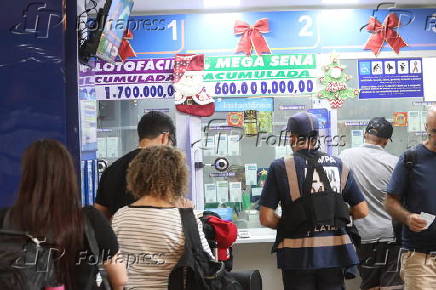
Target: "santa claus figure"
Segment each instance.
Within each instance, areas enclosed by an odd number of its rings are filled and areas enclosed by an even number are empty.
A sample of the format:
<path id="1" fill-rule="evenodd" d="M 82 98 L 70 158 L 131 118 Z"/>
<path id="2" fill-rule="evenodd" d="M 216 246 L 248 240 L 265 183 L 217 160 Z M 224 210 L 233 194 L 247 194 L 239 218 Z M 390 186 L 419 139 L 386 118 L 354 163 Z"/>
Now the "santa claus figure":
<path id="1" fill-rule="evenodd" d="M 175 92 L 175 99 L 176 109 L 187 114 L 204 117 L 212 115 L 215 110 L 214 102 L 213 98 L 209 95 L 207 93 L 203 83 L 203 72 L 204 62 L 199 60 L 205 59 L 204 57 L 198 58 L 194 55 L 192 56 L 183 55 L 178 58 L 176 55 L 175 78 L 174 86 Z M 192 60 L 196 62 L 195 66 L 191 64 Z M 180 59 L 180 63 L 176 62 Z M 189 70 L 190 68 L 195 70 Z"/>

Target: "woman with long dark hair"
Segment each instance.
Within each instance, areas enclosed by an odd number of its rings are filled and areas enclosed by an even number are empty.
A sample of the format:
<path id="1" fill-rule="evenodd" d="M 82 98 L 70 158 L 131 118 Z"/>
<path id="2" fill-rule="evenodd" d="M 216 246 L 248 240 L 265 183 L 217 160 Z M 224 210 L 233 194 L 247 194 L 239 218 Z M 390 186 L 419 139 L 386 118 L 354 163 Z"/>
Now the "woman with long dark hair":
<path id="1" fill-rule="evenodd" d="M 97 243 L 100 249 L 109 254 L 104 257 L 98 257 L 104 261 L 104 266 L 114 289 L 122 289 L 127 279 L 125 268 L 123 264 L 116 263 L 114 258 L 118 251 L 117 239 L 104 217 L 96 210 L 92 208 L 82 209 L 80 201 L 76 175 L 71 156 L 65 147 L 57 141 L 45 139 L 33 143 L 26 150 L 22 158 L 22 174 L 17 201 L 9 211 L 9 219 L 12 226 L 17 229 L 28 232 L 37 237 L 44 237 L 59 250 L 63 253 L 62 257 L 55 262 L 57 279 L 60 283 L 65 285 L 66 289 L 86 289 L 86 281 L 89 281 L 89 276 L 97 274 L 95 268 L 78 258 L 91 253 L 84 230 L 86 218 L 94 230 Z"/>

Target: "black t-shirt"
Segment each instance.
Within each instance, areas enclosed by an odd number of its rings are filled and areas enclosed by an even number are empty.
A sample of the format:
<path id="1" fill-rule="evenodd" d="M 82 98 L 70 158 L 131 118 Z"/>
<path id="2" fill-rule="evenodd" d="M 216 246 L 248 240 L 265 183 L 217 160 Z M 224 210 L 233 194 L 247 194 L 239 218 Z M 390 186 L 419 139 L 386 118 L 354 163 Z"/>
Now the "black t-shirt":
<path id="1" fill-rule="evenodd" d="M 129 164 L 136 156 L 140 151 L 140 149 L 136 149 L 123 156 L 116 161 L 104 171 L 101 177 L 98 188 L 95 202 L 103 206 L 107 207 L 112 215 L 116 213 L 117 210 L 135 201 L 136 200 L 132 194 L 127 191 L 127 183 L 126 179 L 127 175 L 127 171 Z"/>
<path id="2" fill-rule="evenodd" d="M 82 210 L 88 219 L 95 233 L 95 238 L 99 248 L 100 253 L 104 253 L 102 257 L 102 261 L 106 261 L 109 258 L 117 253 L 119 251 L 117 238 L 106 218 L 96 209 L 92 207 L 87 207 Z M 73 289 L 84 289 L 87 282 L 90 277 L 95 277 L 97 271 L 96 267 L 92 265 L 93 259 L 91 258 L 92 254 L 85 235 L 84 233 L 84 240 L 85 242 L 84 247 L 78 254 L 78 256 L 87 257 L 86 259 L 78 260 L 76 264 L 78 264 L 74 277 L 75 277 L 74 282 L 75 284 Z M 0 209 L 0 228 L 3 227 L 3 219 L 5 214 L 8 209 Z"/>

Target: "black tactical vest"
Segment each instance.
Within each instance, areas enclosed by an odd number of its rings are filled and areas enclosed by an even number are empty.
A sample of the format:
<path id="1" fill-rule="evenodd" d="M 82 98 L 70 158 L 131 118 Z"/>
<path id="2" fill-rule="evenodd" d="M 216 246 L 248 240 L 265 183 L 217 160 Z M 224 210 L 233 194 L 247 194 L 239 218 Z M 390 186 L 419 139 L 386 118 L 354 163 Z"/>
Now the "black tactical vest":
<path id="1" fill-rule="evenodd" d="M 307 173 L 303 184 L 302 195 L 300 192 L 293 156 L 285 157 L 285 164 L 290 191 L 290 197 L 293 202 L 289 204 L 282 204 L 282 215 L 278 227 L 276 245 L 286 238 L 296 238 L 320 226 L 324 226 L 345 227 L 350 221 L 348 207 L 344 201 L 341 193 L 336 192 L 331 189 L 330 182 L 323 167 L 318 162 L 317 157 L 312 158 L 297 152 L 293 154 L 303 157 L 307 163 Z M 324 186 L 320 191 L 312 193 L 313 175 L 316 169 L 321 181 Z M 341 190 L 344 188 L 349 170 L 343 168 L 341 176 Z"/>

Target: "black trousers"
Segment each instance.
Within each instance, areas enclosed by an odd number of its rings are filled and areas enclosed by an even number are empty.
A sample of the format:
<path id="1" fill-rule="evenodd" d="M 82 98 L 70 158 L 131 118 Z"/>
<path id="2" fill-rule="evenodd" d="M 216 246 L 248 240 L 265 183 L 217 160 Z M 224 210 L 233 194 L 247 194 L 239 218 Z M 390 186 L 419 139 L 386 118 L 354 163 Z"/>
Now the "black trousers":
<path id="1" fill-rule="evenodd" d="M 403 282 L 399 275 L 399 268 L 400 247 L 390 243 L 378 242 L 380 243 L 375 243 L 363 244 L 358 247 L 357 250 L 361 263 L 359 267 L 359 271 L 362 279 L 361 288 L 363 290 L 368 290 L 368 289 L 384 287 L 392 289 L 402 289 Z"/>
<path id="2" fill-rule="evenodd" d="M 282 270 L 283 283 L 284 285 L 284 290 L 345 290 L 343 268 L 329 268 L 328 269 L 310 270 Z"/>

